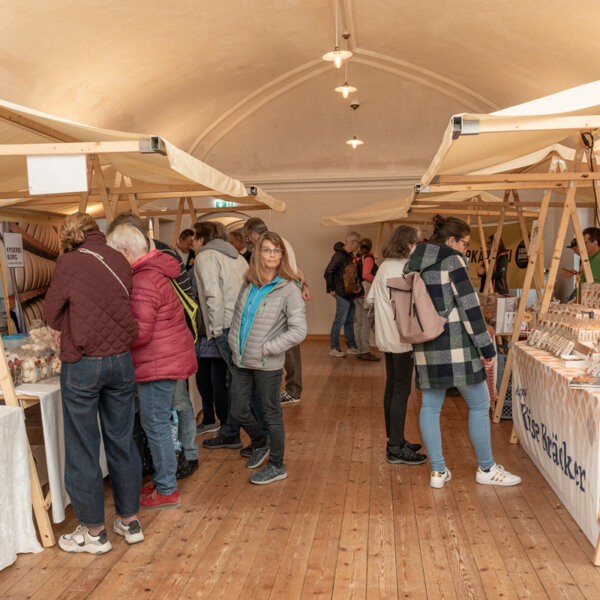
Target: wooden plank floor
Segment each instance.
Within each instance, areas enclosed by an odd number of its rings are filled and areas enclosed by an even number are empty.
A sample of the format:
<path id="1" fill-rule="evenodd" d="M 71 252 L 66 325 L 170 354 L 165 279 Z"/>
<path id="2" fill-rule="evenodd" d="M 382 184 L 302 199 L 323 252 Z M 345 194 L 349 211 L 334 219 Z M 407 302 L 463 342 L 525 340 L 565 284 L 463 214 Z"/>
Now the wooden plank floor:
<path id="1" fill-rule="evenodd" d="M 600 598 L 600 571 L 591 564 L 592 547 L 521 448 L 508 444 L 511 422 L 491 426 L 495 459 L 523 477 L 523 485 L 505 489 L 477 485 L 474 480 L 475 458 L 468 437 L 464 401 L 447 398 L 443 413 L 444 452 L 454 479 L 440 491 L 428 487 L 429 466 L 389 465 L 385 458 L 385 430 L 382 409 L 384 363 L 362 363 L 352 356 L 342 360 L 328 357 L 328 342 L 313 341 L 303 344 L 304 388 L 302 403 L 285 408 L 287 480 L 268 486 L 252 486 L 238 450 L 200 450 L 201 467 L 194 476 L 181 482 L 182 510 L 140 513 L 146 541 L 130 548 L 112 533 L 113 551 L 104 556 L 70 555 L 55 547 L 36 555 L 20 555 L 16 563 L 0 572 L 0 599 L 104 599 L 108 598 L 177 599 L 296 599 L 317 597 L 342 599 L 463 598 Z M 406 430 L 411 441 L 418 441 L 418 394 L 412 394 Z M 65 522 L 54 527 L 57 535 L 70 531 L 76 526 L 70 508 Z M 107 486 L 107 522 L 111 524 L 115 509 Z"/>

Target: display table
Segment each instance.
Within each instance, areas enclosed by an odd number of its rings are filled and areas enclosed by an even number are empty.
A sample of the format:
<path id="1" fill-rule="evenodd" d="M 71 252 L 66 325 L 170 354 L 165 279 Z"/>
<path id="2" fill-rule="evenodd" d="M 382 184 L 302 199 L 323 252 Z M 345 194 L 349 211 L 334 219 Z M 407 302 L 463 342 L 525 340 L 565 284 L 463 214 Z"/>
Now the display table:
<path id="1" fill-rule="evenodd" d="M 0 553 L 0 570 L 15 562 L 18 553 L 33 552 L 41 552 L 42 548 L 38 542 L 33 521 L 29 450 L 22 408 L 10 406 L 0 406 L 0 483 Z"/>
<path id="2" fill-rule="evenodd" d="M 598 522 L 600 499 L 599 455 L 600 451 L 600 389 L 574 389 L 569 386 L 569 380 L 583 372 L 580 368 L 564 368 L 560 360 L 546 351 L 528 346 L 526 342 L 518 342 L 514 348 L 512 406 L 513 424 L 521 444 L 591 543 L 596 547 L 600 529 Z"/>

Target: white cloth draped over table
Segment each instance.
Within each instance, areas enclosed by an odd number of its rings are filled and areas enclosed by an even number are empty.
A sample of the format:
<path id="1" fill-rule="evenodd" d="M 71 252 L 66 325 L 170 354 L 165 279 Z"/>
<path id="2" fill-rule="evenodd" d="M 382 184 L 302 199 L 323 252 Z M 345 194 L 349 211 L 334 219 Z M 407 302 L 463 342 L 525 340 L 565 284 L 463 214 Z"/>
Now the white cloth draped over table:
<path id="1" fill-rule="evenodd" d="M 23 409 L 19 407 L 0 406 L 0 570 L 15 562 L 18 553 L 41 552 L 42 548 L 37 539 L 33 519 L 30 471 L 27 436 L 25 426 Z"/>
<path id="2" fill-rule="evenodd" d="M 62 402 L 59 379 L 56 377 L 39 383 L 23 384 L 15 388 L 18 394 L 30 395 L 39 397 L 40 401 L 49 486 L 52 499 L 51 509 L 53 523 L 61 523 L 65 518 L 65 508 L 70 502 L 64 483 L 65 447 L 63 418 L 62 411 Z M 100 455 L 100 465 L 104 477 L 108 473 L 103 443 L 101 438 Z"/>

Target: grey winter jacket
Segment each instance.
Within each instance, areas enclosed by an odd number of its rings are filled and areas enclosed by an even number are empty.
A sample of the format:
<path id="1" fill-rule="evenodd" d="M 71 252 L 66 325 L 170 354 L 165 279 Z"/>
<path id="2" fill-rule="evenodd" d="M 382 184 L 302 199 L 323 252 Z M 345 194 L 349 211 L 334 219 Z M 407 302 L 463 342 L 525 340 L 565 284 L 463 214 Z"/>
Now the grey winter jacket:
<path id="1" fill-rule="evenodd" d="M 258 308 L 247 339 L 242 356 L 240 356 L 240 330 L 242 313 L 251 287 L 247 284 L 242 288 L 235 307 L 228 340 L 232 353 L 232 360 L 235 365 L 242 368 L 266 370 L 283 369 L 286 351 L 302 342 L 307 335 L 307 325 L 305 313 L 305 305 L 301 295 L 301 289 L 296 281 L 282 280 L 263 298 Z"/>
<path id="2" fill-rule="evenodd" d="M 247 262 L 230 243 L 220 239 L 214 239 L 200 249 L 196 256 L 194 264 L 194 271 L 198 294 L 199 303 L 208 338 L 219 337 L 230 325 L 234 307 L 243 283 L 243 277 L 248 268 Z"/>

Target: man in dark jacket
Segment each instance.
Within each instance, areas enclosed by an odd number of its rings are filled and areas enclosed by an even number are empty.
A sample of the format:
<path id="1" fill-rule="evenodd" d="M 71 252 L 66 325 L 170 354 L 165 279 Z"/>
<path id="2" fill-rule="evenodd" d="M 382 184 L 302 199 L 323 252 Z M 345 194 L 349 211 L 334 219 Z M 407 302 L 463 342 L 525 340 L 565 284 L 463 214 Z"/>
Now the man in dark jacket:
<path id="1" fill-rule="evenodd" d="M 354 253 L 358 250 L 361 237 L 357 232 L 350 232 L 346 237 L 346 243 L 338 242 L 333 246 L 335 252 L 326 269 L 324 275 L 327 287 L 327 293 L 331 294 L 336 300 L 336 311 L 331 330 L 330 338 L 331 346 L 330 356 L 342 358 L 346 355 L 341 351 L 339 339 L 341 329 L 343 325 L 348 354 L 358 354 L 354 333 L 354 326 L 355 306 L 353 300 L 359 293 L 352 294 L 346 291 L 344 283 L 344 273 L 347 267 L 354 262 Z"/>

